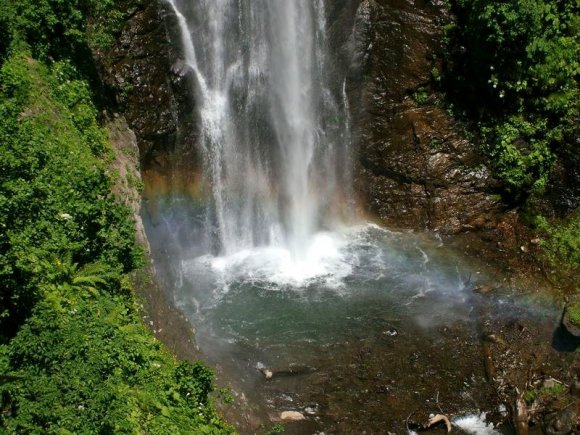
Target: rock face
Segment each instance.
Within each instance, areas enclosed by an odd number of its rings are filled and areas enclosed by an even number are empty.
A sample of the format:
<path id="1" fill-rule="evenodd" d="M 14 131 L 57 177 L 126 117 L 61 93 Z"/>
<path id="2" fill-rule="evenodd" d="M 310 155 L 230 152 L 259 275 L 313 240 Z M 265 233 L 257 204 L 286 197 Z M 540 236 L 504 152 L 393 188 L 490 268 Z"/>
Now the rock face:
<path id="1" fill-rule="evenodd" d="M 442 108 L 436 106 L 429 94 L 424 94 L 420 105 L 412 96 L 414 90 L 423 85 L 428 85 L 432 69 L 436 66 L 432 59 L 441 44 L 441 23 L 444 18 L 444 9 L 433 2 L 421 1 L 378 0 L 367 3 L 370 13 L 370 26 L 368 30 L 365 58 L 364 108 L 358 115 L 360 150 L 359 189 L 364 192 L 370 212 L 389 225 L 411 228 L 427 228 L 449 233 L 494 227 L 500 206 L 494 193 L 495 183 L 473 145 L 462 136 L 453 121 Z"/>
<path id="2" fill-rule="evenodd" d="M 121 116 L 119 116 L 109 122 L 107 128 L 110 142 L 112 146 L 115 157 L 112 166 L 119 176 L 115 178 L 115 183 L 113 186 L 113 192 L 119 201 L 124 203 L 132 212 L 133 219 L 135 223 L 137 242 L 149 252 L 150 248 L 141 217 L 141 195 L 138 187 L 141 183 L 141 177 L 138 160 L 139 153 L 136 138 L 134 132 L 129 128 L 125 119 Z"/>
<path id="3" fill-rule="evenodd" d="M 338 59 L 350 72 L 349 92 L 359 146 L 359 160 L 355 170 L 357 187 L 368 212 L 390 226 L 435 229 L 447 233 L 494 228 L 501 208 L 494 191 L 496 185 L 472 144 L 461 135 L 452 119 L 429 98 L 420 106 L 412 96 L 413 90 L 428 83 L 434 63 L 433 55 L 440 46 L 442 21 L 446 10 L 433 1 L 375 0 L 344 0 L 332 4 L 328 10 L 331 40 Z M 103 82 L 116 96 L 119 109 L 138 138 L 141 170 L 145 180 L 145 197 L 151 196 L 152 184 L 157 189 L 191 188 L 196 182 L 198 160 L 194 146 L 199 131 L 191 97 L 191 74 L 179 59 L 177 27 L 162 1 L 145 0 L 129 19 L 116 45 L 107 51 L 95 53 Z M 355 32 L 351 34 L 340 30 L 351 27 L 353 19 Z"/>
<path id="4" fill-rule="evenodd" d="M 180 44 L 172 42 L 175 35 L 168 30 L 176 27 L 166 19 L 165 3 L 157 0 L 146 0 L 139 2 L 132 0 L 122 0 L 125 7 L 135 8 L 113 48 L 93 52 L 103 85 L 114 94 L 119 111 L 124 115 L 130 128 L 135 132 L 139 147 L 141 170 L 144 177 L 148 177 L 151 171 L 169 179 L 173 172 L 181 169 L 172 158 L 178 145 L 186 149 L 180 162 L 195 162 L 195 155 L 191 158 L 188 154 L 193 150 L 197 130 L 188 90 L 190 77 L 182 63 L 172 64 L 172 59 L 178 59 L 176 51 Z"/>

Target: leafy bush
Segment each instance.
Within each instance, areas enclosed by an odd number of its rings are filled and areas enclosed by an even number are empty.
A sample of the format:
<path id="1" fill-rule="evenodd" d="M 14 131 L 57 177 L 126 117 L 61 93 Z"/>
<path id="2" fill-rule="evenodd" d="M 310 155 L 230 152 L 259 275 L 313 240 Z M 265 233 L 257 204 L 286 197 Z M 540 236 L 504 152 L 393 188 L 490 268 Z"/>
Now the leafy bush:
<path id="1" fill-rule="evenodd" d="M 126 272 L 135 267 L 140 256 L 135 246 L 133 226 L 128 209 L 113 200 L 110 181 L 107 177 L 104 164 L 95 157 L 107 149 L 104 131 L 96 124 L 96 111 L 90 100 L 88 87 L 85 82 L 73 78 L 72 66 L 57 63 L 50 69 L 33 60 L 25 51 L 12 56 L 2 67 L 0 78 L 3 93 L 0 97 L 0 115 L 4 121 L 0 126 L 0 150 L 3 157 L 0 161 L 0 229 L 0 284 L 1 330 L 9 334 L 15 331 L 38 296 L 37 288 L 47 274 L 44 259 L 71 255 L 75 262 L 83 264 L 101 260 L 120 272 Z"/>
<path id="2" fill-rule="evenodd" d="M 274 435 L 282 433 L 285 431 L 285 428 L 283 424 L 279 423 L 277 423 L 272 426 L 268 433 L 268 435 Z"/>
<path id="3" fill-rule="evenodd" d="M 446 69 L 443 83 L 455 106 L 471 120 L 476 121 L 481 135 L 482 146 L 498 176 L 505 183 L 506 191 L 513 200 L 522 201 L 531 193 L 541 192 L 546 182 L 558 147 L 570 139 L 577 129 L 580 99 L 578 84 L 580 69 L 580 46 L 579 42 L 580 20 L 578 1 L 504 0 L 491 2 L 484 0 L 456 0 L 453 7 L 457 17 L 457 24 L 448 28 L 447 41 Z"/>
<path id="4" fill-rule="evenodd" d="M 421 106 L 426 104 L 429 98 L 429 95 L 427 90 L 423 87 L 420 87 L 416 89 L 412 95 L 413 98 L 418 105 Z"/>
<path id="5" fill-rule="evenodd" d="M 480 131 L 482 142 L 482 148 L 493 163 L 496 172 L 503 181 L 506 191 L 514 197 L 524 193 L 543 192 L 548 180 L 549 173 L 556 157 L 550 149 L 550 142 L 546 137 L 546 122 L 531 123 L 522 115 L 508 117 L 505 121 L 489 125 L 482 125 Z"/>
<path id="6" fill-rule="evenodd" d="M 31 317 L 10 345 L 7 375 L 13 380 L 0 385 L 1 406 L 4 411 L 1 425 L 10 433 L 40 432 L 55 433 L 62 429 L 77 433 L 224 433 L 229 432 L 208 404 L 208 395 L 212 390 L 213 373 L 202 364 L 177 363 L 145 329 L 132 302 L 131 294 L 122 292 L 113 297 L 105 293 L 86 292 L 82 287 L 55 286 L 46 289 L 45 297 L 34 309 Z M 117 287 L 120 283 L 112 281 L 107 285 Z"/>
<path id="7" fill-rule="evenodd" d="M 580 327 L 580 301 L 576 301 L 576 302 L 571 303 L 567 309 L 570 321 L 575 325 L 579 327 Z"/>
<path id="8" fill-rule="evenodd" d="M 524 393 L 523 397 L 526 402 L 530 405 L 535 401 L 540 398 L 552 398 L 561 394 L 565 392 L 566 390 L 562 384 L 557 383 L 551 387 L 543 387 L 535 389 L 528 390 Z"/>
<path id="9" fill-rule="evenodd" d="M 232 432 L 215 413 L 207 396 L 213 389 L 213 373 L 203 365 L 176 361 L 143 325 L 126 274 L 140 264 L 140 251 L 135 244 L 135 233 L 130 211 L 115 201 L 107 167 L 112 155 L 106 133 L 99 125 L 88 73 L 92 61 L 86 50 L 92 29 L 104 29 L 111 25 L 103 19 L 91 21 L 90 14 L 118 6 L 113 0 L 27 0 L 0 3 L 0 248 L 0 433 L 227 433 Z M 113 15 L 113 28 L 119 15 Z"/>
<path id="10" fill-rule="evenodd" d="M 142 0 L 127 0 L 123 1 L 105 0 L 20 0 L 16 2 L 9 2 L 0 9 L 0 14 L 9 18 L 11 25 L 11 33 L 16 34 L 32 47 L 34 56 L 41 59 L 73 59 L 78 63 L 85 60 L 90 64 L 90 57 L 89 46 L 105 47 L 111 44 L 122 28 L 128 15 L 141 5 Z"/>
<path id="11" fill-rule="evenodd" d="M 539 218 L 539 229 L 545 233 L 547 237 L 542 244 L 549 260 L 553 264 L 574 271 L 580 271 L 580 212 L 577 212 L 565 221 L 549 225 L 545 219 Z"/>

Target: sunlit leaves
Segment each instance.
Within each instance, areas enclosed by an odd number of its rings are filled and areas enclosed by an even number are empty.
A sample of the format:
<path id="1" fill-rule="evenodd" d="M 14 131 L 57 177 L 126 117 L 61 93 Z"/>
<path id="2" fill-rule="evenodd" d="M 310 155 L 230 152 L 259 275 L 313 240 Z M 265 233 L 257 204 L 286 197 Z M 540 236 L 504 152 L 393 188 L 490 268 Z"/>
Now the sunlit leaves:
<path id="1" fill-rule="evenodd" d="M 12 317 L 5 320 L 11 329 L 16 327 L 38 295 L 37 289 L 45 272 L 37 260 L 70 253 L 79 264 L 92 263 L 100 260 L 121 271 L 127 271 L 134 267 L 137 256 L 134 239 L 134 231 L 127 208 L 114 202 L 110 191 L 111 183 L 106 175 L 103 162 L 97 158 L 107 146 L 103 130 L 98 126 L 88 87 L 69 63 L 55 63 L 49 68 L 33 60 L 26 51 L 14 54 L 3 66 L 0 75 L 3 92 L 0 96 L 0 113 L 4 115 L 4 121 L 0 127 L 0 148 L 2 156 L 0 163 L 0 277 L 0 303 L 4 313 L 12 312 Z"/>
<path id="2" fill-rule="evenodd" d="M 113 0 L 27 0 L 0 3 L 0 210 L 0 424 L 1 433 L 230 433 L 209 403 L 213 374 L 202 364 L 178 363 L 144 327 L 127 274 L 138 265 L 140 256 L 135 244 L 134 226 L 128 209 L 114 201 L 107 169 L 111 153 L 104 129 L 100 128 L 86 68 L 92 66 L 86 43 L 99 40 L 99 33 L 119 30 L 125 16 Z M 106 34 L 100 40 L 111 42 L 114 34 Z"/>
<path id="3" fill-rule="evenodd" d="M 508 195 L 512 200 L 523 201 L 531 194 L 540 192 L 546 184 L 558 148 L 573 135 L 578 123 L 580 96 L 578 81 L 580 77 L 580 4 L 576 1 L 518 0 L 504 0 L 491 2 L 483 0 L 457 0 L 458 25 L 450 28 L 447 36 L 448 46 L 446 84 L 448 92 L 471 119 L 477 121 L 480 128 L 482 149 L 486 152 L 498 178 L 504 182 Z"/>
<path id="4" fill-rule="evenodd" d="M 10 432 L 38 431 L 52 433 L 64 429 L 76 433 L 230 433 L 208 405 L 208 395 L 212 390 L 213 373 L 201 364 L 178 363 L 150 335 L 141 323 L 128 295 L 118 295 L 112 298 L 102 292 L 87 298 L 83 289 L 79 287 L 63 292 L 55 290 L 35 308 L 32 316 L 10 345 L 8 371 L 14 381 L 0 385 L 1 409 L 12 409 L 13 416 L 3 418 L 4 427 Z"/>

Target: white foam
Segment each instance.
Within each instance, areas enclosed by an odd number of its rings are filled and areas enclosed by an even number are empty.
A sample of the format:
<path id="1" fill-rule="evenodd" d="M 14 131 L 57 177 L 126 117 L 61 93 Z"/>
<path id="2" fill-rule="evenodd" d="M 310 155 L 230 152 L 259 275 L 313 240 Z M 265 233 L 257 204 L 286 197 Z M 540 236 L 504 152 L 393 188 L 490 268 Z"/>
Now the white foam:
<path id="1" fill-rule="evenodd" d="M 330 289 L 340 294 L 345 291 L 350 278 L 365 282 L 378 281 L 389 278 L 392 291 L 405 291 L 409 296 L 409 305 L 419 301 L 431 294 L 456 297 L 460 289 L 455 281 L 444 273 L 430 267 L 431 260 L 425 250 L 421 249 L 414 243 L 410 244 L 400 240 L 401 234 L 389 231 L 372 224 L 363 224 L 350 227 L 343 227 L 334 232 L 319 232 L 312 237 L 299 256 L 294 254 L 292 248 L 279 241 L 274 245 L 241 250 L 232 254 L 219 256 L 206 255 L 181 261 L 184 277 L 190 282 L 195 282 L 202 276 L 213 276 L 213 294 L 216 302 L 232 288 L 246 285 L 265 290 L 300 290 L 310 288 L 314 285 L 319 289 Z"/>
<path id="2" fill-rule="evenodd" d="M 486 423 L 486 416 L 485 412 L 480 414 L 473 414 L 460 417 L 453 419 L 452 423 L 464 431 L 469 434 L 480 435 L 500 435 L 500 432 L 496 431 L 492 423 Z"/>
<path id="3" fill-rule="evenodd" d="M 347 245 L 347 240 L 339 234 L 323 232 L 315 235 L 304 254 L 298 258 L 294 257 L 289 249 L 274 246 L 260 247 L 249 250 L 244 250 L 228 256 L 209 258 L 205 257 L 198 259 L 209 264 L 214 273 L 220 276 L 220 281 L 225 284 L 233 282 L 251 282 L 257 284 L 269 284 L 271 288 L 283 288 L 288 287 L 303 288 L 314 282 L 320 283 L 328 287 L 337 288 L 341 286 L 344 278 L 352 272 L 352 267 L 343 248 Z"/>

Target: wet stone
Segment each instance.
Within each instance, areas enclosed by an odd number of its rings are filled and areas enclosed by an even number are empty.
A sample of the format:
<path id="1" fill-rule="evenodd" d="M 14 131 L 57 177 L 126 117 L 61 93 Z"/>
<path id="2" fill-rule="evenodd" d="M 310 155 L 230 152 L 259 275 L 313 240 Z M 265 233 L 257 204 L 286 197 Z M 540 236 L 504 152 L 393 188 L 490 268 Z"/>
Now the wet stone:
<path id="1" fill-rule="evenodd" d="M 574 404 L 555 414 L 550 418 L 549 418 L 545 428 L 545 433 L 549 435 L 565 435 L 578 433 L 580 429 L 580 402 L 573 403 Z"/>
<path id="2" fill-rule="evenodd" d="M 285 411 L 281 413 L 280 418 L 284 421 L 300 421 L 305 419 L 305 416 L 301 413 L 297 411 Z"/>

